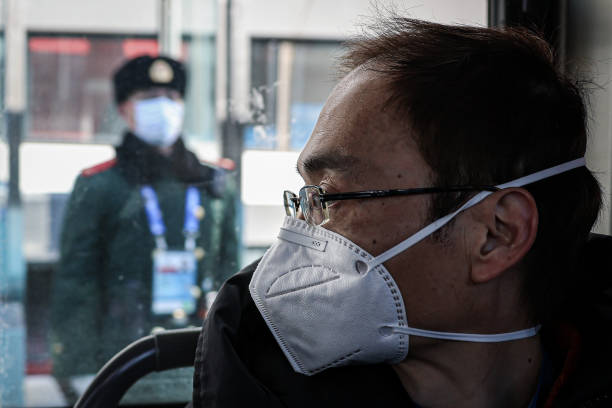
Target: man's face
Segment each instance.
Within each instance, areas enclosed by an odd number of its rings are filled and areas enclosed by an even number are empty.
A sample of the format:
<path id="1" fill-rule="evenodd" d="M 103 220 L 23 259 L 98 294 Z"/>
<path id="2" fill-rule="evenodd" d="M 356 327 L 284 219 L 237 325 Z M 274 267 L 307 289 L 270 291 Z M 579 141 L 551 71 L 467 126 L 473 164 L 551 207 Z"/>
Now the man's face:
<path id="1" fill-rule="evenodd" d="M 161 97 L 166 97 L 182 104 L 184 103 L 182 96 L 177 90 L 164 87 L 154 87 L 143 90 L 139 90 L 132 93 L 129 98 L 118 106 L 118 111 L 125 121 L 130 130 L 134 131 L 135 127 L 134 108 L 135 103 L 139 101 Z"/>
<path id="2" fill-rule="evenodd" d="M 325 192 L 336 193 L 377 189 L 404 189 L 431 186 L 432 171 L 421 156 L 407 126 L 391 113 L 382 111 L 386 96 L 383 82 L 375 73 L 357 69 L 339 83 L 330 96 L 320 116 L 313 133 L 298 160 L 298 169 L 306 184 L 320 185 Z M 408 322 L 414 327 L 450 330 L 463 323 L 455 305 L 457 301 L 466 302 L 457 282 L 465 281 L 465 261 L 462 257 L 460 246 L 440 243 L 430 237 L 385 263 L 401 290 L 406 307 Z M 375 256 L 399 243 L 426 225 L 431 195 L 410 196 L 338 201 L 329 204 L 329 221 L 324 227 L 345 236 Z M 452 242 L 456 235 L 451 231 L 448 238 Z M 458 219 L 453 230 L 460 228 Z"/>

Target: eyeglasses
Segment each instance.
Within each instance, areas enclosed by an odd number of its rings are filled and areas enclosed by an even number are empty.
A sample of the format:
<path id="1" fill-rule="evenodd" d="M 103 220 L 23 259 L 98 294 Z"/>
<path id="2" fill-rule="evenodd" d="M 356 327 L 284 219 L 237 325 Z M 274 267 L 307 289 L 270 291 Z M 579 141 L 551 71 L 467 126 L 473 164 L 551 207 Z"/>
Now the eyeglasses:
<path id="1" fill-rule="evenodd" d="M 327 203 L 340 200 L 356 199 L 377 198 L 411 195 L 474 191 L 498 191 L 499 188 L 492 186 L 464 186 L 432 187 L 407 189 L 375 190 L 330 194 L 325 193 L 320 186 L 312 185 L 307 185 L 300 189 L 298 195 L 290 191 L 284 191 L 283 196 L 285 211 L 288 216 L 296 217 L 299 211 L 301 210 L 306 222 L 314 226 L 319 226 L 324 224 L 329 221 L 329 212 Z"/>

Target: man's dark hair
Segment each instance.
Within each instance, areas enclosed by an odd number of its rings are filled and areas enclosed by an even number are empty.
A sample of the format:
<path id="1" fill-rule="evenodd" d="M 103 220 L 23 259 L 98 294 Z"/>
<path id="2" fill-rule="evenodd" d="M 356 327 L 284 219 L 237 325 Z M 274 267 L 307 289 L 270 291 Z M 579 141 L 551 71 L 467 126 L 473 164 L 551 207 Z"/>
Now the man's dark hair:
<path id="1" fill-rule="evenodd" d="M 434 184 L 438 186 L 459 185 L 495 185 L 584 156 L 587 142 L 586 111 L 579 87 L 555 67 L 552 51 L 546 42 L 536 34 L 520 28 L 505 29 L 442 25 L 392 15 L 376 22 L 374 30 L 348 43 L 342 65 L 349 70 L 361 66 L 380 73 L 388 85 L 388 106 L 404 118 L 425 160 L 435 173 Z M 601 203 L 601 191 L 597 181 L 585 166 L 525 187 L 536 199 L 539 215 L 539 226 L 536 240 L 524 262 L 526 294 L 537 319 L 544 323 L 556 318 L 578 276 L 576 270 L 579 254 L 597 217 Z M 433 197 L 430 218 L 436 219 L 450 212 L 466 200 L 466 195 L 439 194 Z"/>

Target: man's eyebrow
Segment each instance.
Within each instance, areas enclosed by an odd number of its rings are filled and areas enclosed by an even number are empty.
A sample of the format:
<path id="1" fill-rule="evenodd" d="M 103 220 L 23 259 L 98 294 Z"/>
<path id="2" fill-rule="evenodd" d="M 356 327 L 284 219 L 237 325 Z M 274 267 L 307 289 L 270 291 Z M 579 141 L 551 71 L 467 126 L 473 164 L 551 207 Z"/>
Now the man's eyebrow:
<path id="1" fill-rule="evenodd" d="M 296 169 L 299 174 L 303 176 L 303 171 L 307 174 L 312 174 L 325 169 L 343 172 L 353 169 L 360 161 L 360 159 L 354 156 L 337 153 L 324 153 L 326 154 L 312 155 L 301 161 L 296 164 Z"/>

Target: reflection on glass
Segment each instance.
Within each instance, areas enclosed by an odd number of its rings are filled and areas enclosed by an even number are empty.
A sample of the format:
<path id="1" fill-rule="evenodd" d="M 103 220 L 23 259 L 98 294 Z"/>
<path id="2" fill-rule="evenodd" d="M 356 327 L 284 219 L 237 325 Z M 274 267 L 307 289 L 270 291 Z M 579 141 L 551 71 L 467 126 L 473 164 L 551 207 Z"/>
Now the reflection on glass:
<path id="1" fill-rule="evenodd" d="M 124 205 L 112 206 L 122 200 L 122 181 L 110 182 L 108 191 L 91 202 L 82 199 L 98 187 L 90 184 L 84 190 L 73 191 L 74 180 L 82 171 L 114 158 L 114 146 L 122 143 L 124 130 L 129 124 L 117 109 L 111 79 L 115 70 L 128 59 L 142 55 L 159 55 L 160 49 L 155 29 L 119 29 L 114 21 L 108 23 L 108 28 L 92 33 L 54 28 L 29 32 L 26 43 L 27 65 L 28 118 L 20 150 L 22 159 L 21 185 L 25 226 L 24 248 L 27 262 L 27 295 L 24 305 L 28 324 L 26 377 L 13 377 L 15 388 L 19 390 L 24 379 L 25 393 L 12 401 L 18 406 L 65 406 L 73 403 L 84 390 L 101 366 L 130 342 L 157 330 L 200 325 L 206 309 L 225 276 L 238 270 L 236 220 L 233 216 L 223 225 L 223 214 L 235 214 L 237 202 L 232 192 L 227 199 L 215 199 L 210 191 L 237 184 L 228 162 L 208 184 L 196 187 L 202 192 L 201 203 L 192 208 L 194 216 L 204 226 L 191 249 L 195 264 L 187 286 L 175 281 L 178 292 L 166 291 L 170 296 L 181 297 L 182 304 L 156 316 L 151 292 L 153 273 L 152 258 L 145 212 L 137 188 Z M 189 0 L 182 3 L 186 15 L 197 11 L 199 18 L 184 19 L 185 29 L 180 30 L 182 45 L 179 53 L 190 75 L 185 97 L 182 140 L 214 169 L 220 153 L 215 115 L 215 57 L 214 1 Z M 128 403 L 178 402 L 189 400 L 191 393 L 192 369 L 184 369 L 152 375 L 138 382 L 124 399 Z M 161 185 L 155 184 L 169 231 L 169 248 L 184 245 L 185 188 L 192 183 L 173 184 L 166 178 Z M 72 273 L 58 262 L 61 250 L 71 252 L 78 261 Z M 125 6 L 125 12 L 140 20 L 141 10 Z M 65 18 L 68 2 L 57 2 L 58 13 Z M 109 213 L 125 227 L 112 231 Z M 140 238 L 130 238 L 129 226 L 143 230 Z M 94 207 L 107 209 L 102 218 L 93 215 Z M 0 373 L 0 390 L 11 386 Z M 8 170 L 0 169 L 0 181 L 8 181 Z M 21 328 L 24 334 L 16 343 L 24 348 L 25 328 Z M 117 237 L 112 247 L 105 244 L 111 236 Z M 146 154 L 137 148 L 133 155 L 139 158 Z M 116 255 L 119 250 L 126 254 L 120 262 Z M 9 154 L 0 142 L 0 154 Z M 96 231 L 86 231 L 87 227 L 95 224 Z M 168 263 L 160 267 L 168 275 Z M 15 354 L 10 364 L 19 364 Z M 87 232 L 75 236 L 74 229 Z M 192 298 L 192 307 L 183 302 Z M 140 264 L 149 265 L 146 273 Z M 211 231 L 227 230 L 229 234 Z"/>
<path id="2" fill-rule="evenodd" d="M 341 43 L 334 41 L 293 41 L 270 39 L 257 39 L 252 41 L 251 90 L 251 125 L 245 128 L 245 148 L 252 149 L 293 150 L 298 151 L 303 147 L 315 124 L 318 116 L 328 95 L 337 81 L 334 75 L 335 56 L 339 53 Z"/>

